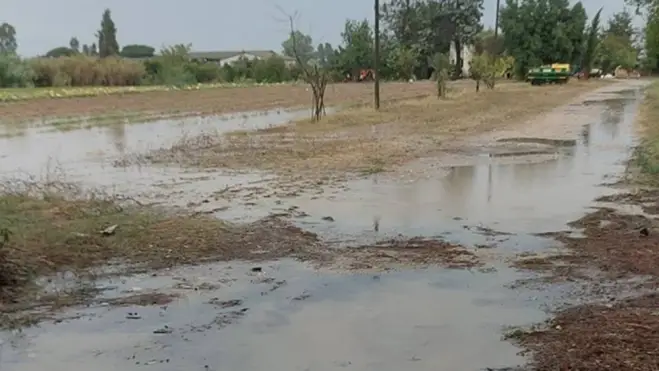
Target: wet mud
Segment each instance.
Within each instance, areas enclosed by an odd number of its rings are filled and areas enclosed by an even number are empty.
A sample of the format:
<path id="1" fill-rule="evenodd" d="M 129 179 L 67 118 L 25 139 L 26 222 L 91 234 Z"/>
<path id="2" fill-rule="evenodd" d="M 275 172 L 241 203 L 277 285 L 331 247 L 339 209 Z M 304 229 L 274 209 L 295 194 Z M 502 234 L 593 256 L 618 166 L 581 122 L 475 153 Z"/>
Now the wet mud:
<path id="1" fill-rule="evenodd" d="M 633 123 L 641 93 L 641 81 L 610 85 L 538 120 L 494 133 L 485 133 L 444 148 L 436 156 L 420 159 L 389 173 L 331 179 L 280 179 L 269 173 L 184 170 L 170 167 L 112 166 L 123 154 L 166 146 L 192 126 L 201 132 L 219 124 L 211 119 L 193 124 L 157 123 L 98 129 L 62 133 L 34 131 L 22 136 L 0 139 L 0 167 L 3 177 L 37 175 L 53 161 L 66 176 L 90 187 L 107 187 L 145 202 L 171 205 L 237 222 L 249 222 L 267 217 L 283 219 L 319 236 L 332 257 L 319 266 L 286 260 L 270 263 L 214 263 L 96 281 L 97 286 L 113 288 L 102 292 L 89 307 L 62 312 L 61 317 L 18 333 L 3 333 L 0 355 L 3 370 L 127 369 L 151 366 L 161 370 L 197 369 L 216 370 L 331 370 L 344 368 L 362 370 L 459 370 L 512 369 L 531 360 L 502 337 L 508 326 L 526 326 L 546 319 L 545 309 L 565 297 L 565 286 L 514 287 L 520 280 L 536 278 L 535 270 L 509 266 L 509 261 L 520 254 L 534 255 L 555 249 L 557 242 L 546 234 L 567 229 L 566 223 L 581 218 L 594 199 L 617 193 L 600 185 L 605 178 L 622 174 L 635 141 Z M 143 306 L 126 298 L 140 293 L 170 297 L 171 302 Z M 262 126 L 259 117 L 243 122 L 253 128 Z M 520 342 L 523 347 L 535 351 L 530 342 Z"/>

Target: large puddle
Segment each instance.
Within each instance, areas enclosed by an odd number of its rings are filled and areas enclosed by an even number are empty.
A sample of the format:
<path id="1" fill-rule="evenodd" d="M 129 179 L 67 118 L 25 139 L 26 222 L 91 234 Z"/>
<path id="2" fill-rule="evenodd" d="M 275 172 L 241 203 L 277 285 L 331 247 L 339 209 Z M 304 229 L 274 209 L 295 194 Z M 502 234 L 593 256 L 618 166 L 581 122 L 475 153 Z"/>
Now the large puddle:
<path id="1" fill-rule="evenodd" d="M 115 280 L 101 284 L 117 287 L 105 293 L 110 296 L 125 290 L 161 290 L 182 295 L 168 306 L 110 308 L 103 303 L 66 314 L 82 317 L 27 330 L 18 334 L 4 334 L 0 354 L 1 370 L 104 370 L 150 368 L 160 370 L 374 370 L 478 370 L 514 366 L 523 362 L 512 345 L 500 340 L 504 327 L 532 323 L 545 318 L 541 306 L 559 292 L 512 291 L 505 286 L 523 276 L 494 259 L 495 273 L 465 270 L 426 269 L 380 274 L 337 275 L 317 272 L 299 263 L 285 261 L 264 265 L 262 273 L 252 273 L 252 266 L 240 263 L 199 266 Z M 609 176 L 621 173 L 634 141 L 633 120 L 641 96 L 640 85 L 630 83 L 592 95 L 588 104 L 565 107 L 556 115 L 574 121 L 569 130 L 579 134 L 575 145 L 550 156 L 537 156 L 532 159 L 489 156 L 487 147 L 465 159 L 438 158 L 424 159 L 399 172 L 350 181 L 341 190 L 283 199 L 259 199 L 248 206 L 233 207 L 216 215 L 231 219 L 256 218 L 294 206 L 308 215 L 293 220 L 335 242 L 373 240 L 400 234 L 411 236 L 440 236 L 470 245 L 496 244 L 496 249 L 487 249 L 493 256 L 548 247 L 549 242 L 531 234 L 564 229 L 566 222 L 580 216 L 596 196 L 612 191 L 600 186 Z M 6 177 L 19 170 L 38 175 L 52 155 L 66 172 L 95 185 L 114 185 L 123 190 L 147 186 L 166 195 L 204 197 L 230 183 L 259 183 L 260 175 L 195 174 L 165 169 L 110 169 L 107 154 L 166 145 L 157 135 L 175 140 L 173 125 L 156 124 L 160 132 L 145 125 L 124 127 L 118 142 L 110 131 L 116 128 L 60 133 L 36 133 L 0 140 L 0 168 Z M 202 126 L 211 131 L 220 128 L 222 124 L 210 121 Z M 138 312 L 138 319 L 128 319 L 126 314 Z"/>

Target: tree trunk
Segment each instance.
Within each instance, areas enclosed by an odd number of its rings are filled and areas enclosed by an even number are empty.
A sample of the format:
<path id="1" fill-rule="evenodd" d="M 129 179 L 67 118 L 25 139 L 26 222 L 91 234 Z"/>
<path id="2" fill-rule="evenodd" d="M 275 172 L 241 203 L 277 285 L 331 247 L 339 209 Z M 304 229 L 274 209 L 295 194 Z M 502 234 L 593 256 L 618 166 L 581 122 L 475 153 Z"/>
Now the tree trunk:
<path id="1" fill-rule="evenodd" d="M 462 77 L 462 69 L 463 65 L 462 54 L 462 44 L 461 42 L 457 37 L 454 41 L 456 58 L 455 63 L 454 78 L 458 78 Z"/>

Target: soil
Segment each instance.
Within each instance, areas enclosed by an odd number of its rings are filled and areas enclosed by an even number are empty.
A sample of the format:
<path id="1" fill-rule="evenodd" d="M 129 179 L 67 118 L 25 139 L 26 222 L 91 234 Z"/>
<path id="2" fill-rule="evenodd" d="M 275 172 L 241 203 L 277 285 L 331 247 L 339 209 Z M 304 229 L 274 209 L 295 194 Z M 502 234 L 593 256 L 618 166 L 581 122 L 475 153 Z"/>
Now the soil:
<path id="1" fill-rule="evenodd" d="M 559 311 L 553 319 L 538 329 L 516 331 L 511 336 L 523 347 L 532 352 L 532 365 L 534 370 L 658 370 L 659 363 L 659 295 L 653 294 L 620 300 L 623 296 L 655 291 L 659 286 L 659 231 L 655 228 L 657 222 L 650 216 L 627 214 L 612 208 L 601 208 L 570 224 L 571 227 L 581 229 L 584 236 L 572 237 L 568 232 L 551 235 L 564 246 L 560 253 L 543 256 L 525 256 L 513 263 L 516 267 L 543 273 L 542 279 L 545 283 L 562 282 L 579 282 L 583 288 L 578 294 L 583 302 L 586 298 L 593 302 L 602 302 L 606 304 L 585 304 Z M 654 191 L 643 192 L 603 197 L 599 201 L 615 201 L 642 205 Z"/>
<path id="2" fill-rule="evenodd" d="M 0 243 L 0 327 L 18 327 L 32 324 L 52 316 L 55 311 L 68 306 L 89 305 L 95 302 L 99 290 L 83 284 L 88 277 L 108 276 L 149 271 L 156 269 L 218 261 L 243 261 L 258 262 L 289 258 L 305 261 L 317 266 L 343 270 L 362 270 L 376 271 L 414 265 L 439 265 L 454 268 L 467 268 L 478 264 L 477 258 L 464 247 L 435 240 L 417 238 L 392 240 L 354 248 L 332 248 L 321 241 L 316 234 L 298 228 L 285 219 L 273 216 L 247 224 L 230 224 L 211 217 L 168 212 L 145 206 L 125 205 L 113 199 L 103 199 L 99 196 L 83 198 L 75 198 L 49 193 L 45 196 L 37 197 L 28 193 L 13 193 L 0 196 L 2 217 L 8 221 L 21 220 L 20 224 L 9 224 L 0 231 L 4 234 Z M 80 278 L 81 287 L 51 292 L 32 281 L 34 276 L 44 276 L 71 271 Z M 114 306 L 166 304 L 173 296 L 148 293 L 104 301 L 109 305 Z"/>
<path id="3" fill-rule="evenodd" d="M 63 117 L 86 116 L 95 117 L 125 113 L 133 115 L 137 113 L 155 113 L 164 115 L 176 113 L 205 114 L 214 114 L 265 110 L 270 109 L 304 107 L 310 105 L 310 93 L 306 85 L 275 85 L 265 86 L 208 89 L 188 91 L 151 92 L 121 95 L 109 95 L 93 97 L 56 99 L 38 99 L 14 102 L 0 103 L 0 116 L 4 122 L 21 121 L 46 117 Z M 348 104 L 369 104 L 372 100 L 373 84 L 346 83 L 329 85 L 326 92 L 326 105 L 333 106 Z M 386 83 L 381 85 L 382 101 L 413 98 L 435 94 L 434 85 L 428 81 L 416 83 Z M 466 85 L 465 81 L 457 85 Z"/>
<path id="4" fill-rule="evenodd" d="M 322 265 L 337 269 L 355 271 L 383 271 L 414 266 L 415 268 L 437 265 L 452 268 L 472 268 L 481 264 L 473 253 L 462 246 L 438 240 L 416 237 L 401 239 L 392 239 L 372 244 L 333 250 L 337 252 L 333 254 L 332 259 Z"/>
<path id="5" fill-rule="evenodd" d="M 292 124 L 254 132 L 239 132 L 228 135 L 205 134 L 197 137 L 184 138 L 172 147 L 153 151 L 145 155 L 117 162 L 121 167 L 134 162 L 175 164 L 183 166 L 238 169 L 253 168 L 288 174 L 312 173 L 319 175 L 354 173 L 371 174 L 385 171 L 419 157 L 436 155 L 442 151 L 451 151 L 461 146 L 460 139 L 484 133 L 492 133 L 524 124 L 527 119 L 573 100 L 574 96 L 599 87 L 597 83 L 584 83 L 546 89 L 537 89 L 526 84 L 508 84 L 500 86 L 497 90 L 478 93 L 468 90 L 457 91 L 447 100 L 432 98 L 396 102 L 384 105 L 379 112 L 364 108 L 349 110 L 331 115 L 318 122 L 301 121 Z M 518 147 L 524 143 L 501 143 L 500 146 Z M 556 152 L 545 148 L 541 154 Z M 558 141 L 548 141 L 554 145 Z"/>
<path id="6" fill-rule="evenodd" d="M 541 329 L 526 332 L 518 331 L 508 335 L 508 339 L 513 339 L 522 346 L 533 352 L 533 360 L 531 366 L 538 371 L 574 370 L 649 371 L 659 370 L 659 295 L 653 294 L 614 303 L 577 306 L 561 312 Z"/>

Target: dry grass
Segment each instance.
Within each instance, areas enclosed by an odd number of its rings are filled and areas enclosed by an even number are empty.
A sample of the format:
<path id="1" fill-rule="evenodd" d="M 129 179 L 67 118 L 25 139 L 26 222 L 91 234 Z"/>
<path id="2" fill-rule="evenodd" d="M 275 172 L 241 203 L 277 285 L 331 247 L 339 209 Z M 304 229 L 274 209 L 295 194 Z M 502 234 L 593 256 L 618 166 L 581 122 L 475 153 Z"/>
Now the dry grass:
<path id="1" fill-rule="evenodd" d="M 20 188 L 5 189 L 0 196 L 0 303 L 14 300 L 24 294 L 36 277 L 62 271 L 85 273 L 91 268 L 116 264 L 125 269 L 159 268 L 210 260 L 231 260 L 235 259 L 264 260 L 290 256 L 303 258 L 310 255 L 308 247 L 315 245 L 316 237 L 277 220 L 265 220 L 249 225 L 230 225 L 217 219 L 177 214 L 138 205 L 129 205 L 114 197 L 76 192 L 74 187 L 51 183 L 46 186 L 23 182 Z"/>
<path id="2" fill-rule="evenodd" d="M 305 120 L 284 126 L 253 132 L 236 132 L 229 135 L 204 136 L 195 138 L 186 138 L 171 148 L 153 152 L 146 159 L 152 162 L 177 163 L 189 166 L 237 168 L 255 168 L 285 172 L 324 171 L 372 172 L 383 171 L 392 166 L 442 150 L 442 144 L 460 137 L 510 126 L 572 100 L 576 96 L 599 86 L 598 82 L 586 83 L 575 83 L 564 86 L 533 87 L 527 84 L 507 84 L 499 86 L 496 91 L 473 92 L 472 87 L 454 88 L 450 100 L 441 100 L 431 97 L 385 103 L 378 113 L 369 108 L 356 108 L 328 116 L 318 123 Z"/>
<path id="3" fill-rule="evenodd" d="M 659 296 L 655 294 L 623 301 L 617 304 L 597 305 L 585 305 L 572 308 L 559 313 L 557 317 L 548 322 L 545 328 L 528 332 L 518 331 L 512 337 L 522 346 L 534 352 L 532 365 L 534 370 L 541 371 L 573 370 L 586 371 L 656 371 L 659 367 Z"/>

